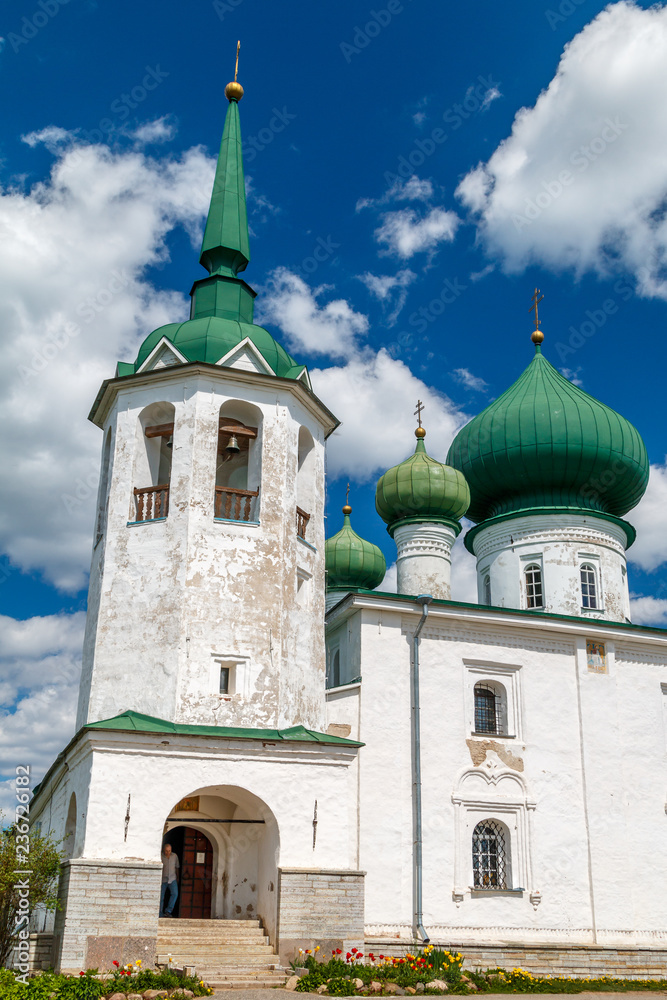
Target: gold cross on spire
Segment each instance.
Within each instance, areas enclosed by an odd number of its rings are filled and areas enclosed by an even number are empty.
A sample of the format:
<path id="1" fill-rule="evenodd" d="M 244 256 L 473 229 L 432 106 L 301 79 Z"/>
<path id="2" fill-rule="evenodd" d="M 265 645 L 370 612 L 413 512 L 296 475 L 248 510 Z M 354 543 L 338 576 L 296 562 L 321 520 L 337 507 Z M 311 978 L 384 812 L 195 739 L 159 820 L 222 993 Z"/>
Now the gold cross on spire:
<path id="1" fill-rule="evenodd" d="M 532 341 L 537 345 L 541 344 L 544 339 L 543 331 L 540 328 L 540 322 L 538 312 L 538 305 L 544 298 L 539 289 L 535 288 L 534 293 L 531 300 L 532 304 L 528 312 L 534 312 L 535 316 L 535 328 L 531 336 Z"/>
<path id="2" fill-rule="evenodd" d="M 236 60 L 235 69 L 234 82 L 237 82 L 238 70 L 239 55 L 240 49 L 240 40 L 237 41 Z"/>
<path id="3" fill-rule="evenodd" d="M 421 414 L 424 408 L 424 405 L 421 400 L 418 400 L 416 409 L 414 415 L 418 417 L 418 425 L 420 429 L 422 427 Z"/>
<path id="4" fill-rule="evenodd" d="M 350 482 L 347 483 L 346 494 L 346 505 L 349 505 Z"/>
<path id="5" fill-rule="evenodd" d="M 243 88 L 238 81 L 238 69 L 240 46 L 240 39 L 237 44 L 234 80 L 232 82 L 228 83 L 225 89 L 225 95 L 230 102 L 234 101 L 238 103 L 242 98 L 244 93 Z"/>

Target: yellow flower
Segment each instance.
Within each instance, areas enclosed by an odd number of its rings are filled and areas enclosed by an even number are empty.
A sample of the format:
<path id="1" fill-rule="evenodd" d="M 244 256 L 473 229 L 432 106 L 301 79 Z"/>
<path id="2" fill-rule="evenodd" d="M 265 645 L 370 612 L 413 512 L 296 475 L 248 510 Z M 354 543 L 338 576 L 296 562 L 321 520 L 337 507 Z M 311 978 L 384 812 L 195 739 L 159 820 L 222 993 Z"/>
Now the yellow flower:
<path id="1" fill-rule="evenodd" d="M 316 946 L 314 950 L 316 951 L 314 952 L 316 952 L 320 950 L 320 946 Z"/>
<path id="2" fill-rule="evenodd" d="M 142 960 L 135 960 L 135 964 L 138 966 L 141 966 L 142 962 Z"/>

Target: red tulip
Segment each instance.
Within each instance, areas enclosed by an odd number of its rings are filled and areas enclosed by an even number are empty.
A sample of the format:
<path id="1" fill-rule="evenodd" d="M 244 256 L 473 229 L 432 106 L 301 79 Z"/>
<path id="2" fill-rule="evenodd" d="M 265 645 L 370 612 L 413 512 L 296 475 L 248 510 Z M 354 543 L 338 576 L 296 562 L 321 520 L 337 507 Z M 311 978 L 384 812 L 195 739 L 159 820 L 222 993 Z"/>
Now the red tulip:
<path id="1" fill-rule="evenodd" d="M 351 949 L 352 954 L 356 954 L 358 950 L 355 946 L 354 948 Z"/>
<path id="2" fill-rule="evenodd" d="M 112 964 L 117 967 L 119 966 L 119 962 L 117 960 L 113 960 Z"/>

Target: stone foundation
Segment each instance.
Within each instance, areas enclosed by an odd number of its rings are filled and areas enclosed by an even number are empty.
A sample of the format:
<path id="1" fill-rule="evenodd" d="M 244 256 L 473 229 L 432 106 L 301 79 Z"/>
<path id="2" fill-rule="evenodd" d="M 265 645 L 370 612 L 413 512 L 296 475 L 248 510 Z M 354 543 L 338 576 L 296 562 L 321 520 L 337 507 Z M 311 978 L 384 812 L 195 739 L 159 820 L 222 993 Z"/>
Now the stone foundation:
<path id="1" fill-rule="evenodd" d="M 546 945 L 505 946 L 464 944 L 459 942 L 438 940 L 434 938 L 431 943 L 454 952 L 460 952 L 465 958 L 464 967 L 473 970 L 499 967 L 508 970 L 520 968 L 535 974 L 556 976 L 595 977 L 605 976 L 640 979 L 645 978 L 658 979 L 667 978 L 667 949 L 641 948 L 614 948 L 590 946 Z M 366 938 L 364 950 L 391 956 L 400 957 L 413 946 L 376 938 Z"/>
<path id="2" fill-rule="evenodd" d="M 44 932 L 30 933 L 29 944 L 28 966 L 31 973 L 52 968 L 54 964 L 53 946 L 54 942 L 53 934 Z M 18 968 L 18 956 L 16 952 L 12 952 L 7 963 L 7 968 L 14 969 Z"/>
<path id="3" fill-rule="evenodd" d="M 129 861 L 70 859 L 62 864 L 59 891 L 59 902 L 54 931 L 54 954 L 56 968 L 67 973 L 96 967 L 102 972 L 109 969 L 114 959 L 123 964 L 141 959 L 146 968 L 155 964 L 161 876 L 161 864 Z"/>
<path id="4" fill-rule="evenodd" d="M 284 868 L 279 870 L 279 900 L 278 935 L 280 959 L 284 965 L 296 957 L 300 948 L 313 950 L 318 944 L 325 956 L 337 947 L 346 951 L 353 947 L 362 948 L 364 937 L 364 872 L 349 870 L 333 870 Z"/>

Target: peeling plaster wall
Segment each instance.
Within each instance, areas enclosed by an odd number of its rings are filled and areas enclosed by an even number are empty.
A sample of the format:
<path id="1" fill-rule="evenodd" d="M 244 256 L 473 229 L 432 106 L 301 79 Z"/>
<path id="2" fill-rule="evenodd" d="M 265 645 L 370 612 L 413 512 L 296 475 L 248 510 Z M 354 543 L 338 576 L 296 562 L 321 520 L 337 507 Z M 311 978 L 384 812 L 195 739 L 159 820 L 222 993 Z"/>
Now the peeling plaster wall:
<path id="1" fill-rule="evenodd" d="M 454 530 L 447 525 L 433 522 L 403 524 L 395 529 L 394 537 L 397 547 L 397 592 L 407 595 L 430 594 L 433 598 L 449 600 L 451 595 L 450 579 L 451 575 L 451 547 L 456 537 Z"/>
<path id="2" fill-rule="evenodd" d="M 114 430 L 106 533 L 94 550 L 78 724 L 111 717 L 127 708 L 178 722 L 263 727 L 287 727 L 298 723 L 317 730 L 323 726 L 324 628 L 324 429 L 288 387 L 253 381 L 251 374 L 242 385 L 221 375 L 177 375 L 154 386 L 121 386 L 106 425 Z M 261 416 L 261 433 L 254 447 L 262 449 L 258 524 L 214 521 L 214 488 L 220 405 L 235 398 L 253 406 Z M 175 411 L 169 514 L 165 520 L 130 525 L 133 488 L 133 477 L 138 416 L 147 405 L 160 401 L 174 405 Z M 305 543 L 296 535 L 298 436 L 303 425 L 314 438 L 311 466 L 313 506 Z M 219 693 L 220 661 L 235 663 L 235 693 L 223 698 Z"/>
<path id="3" fill-rule="evenodd" d="M 580 617 L 618 621 L 630 621 L 630 609 L 625 550 L 627 543 L 625 532 L 616 522 L 582 514 L 549 514 L 520 517 L 490 525 L 478 533 L 473 541 L 477 562 L 479 603 L 485 603 L 484 580 L 488 574 L 491 584 L 491 604 L 498 607 L 527 608 L 524 573 L 528 563 L 535 562 L 542 566 L 545 611 Z M 582 609 L 580 568 L 583 563 L 591 563 L 596 571 L 599 599 L 598 610 Z"/>
<path id="4" fill-rule="evenodd" d="M 655 852 L 664 835 L 667 788 L 663 772 L 667 746 L 667 635 L 659 644 L 621 626 L 586 630 L 544 619 L 539 628 L 505 621 L 492 612 L 476 614 L 474 624 L 444 609 L 432 609 L 421 636 L 420 659 L 424 848 L 424 924 L 433 938 L 495 943 L 506 941 L 656 947 L 667 943 L 667 875 Z M 328 696 L 328 721 L 351 725 L 365 745 L 359 755 L 360 837 L 359 869 L 366 870 L 366 934 L 383 939 L 411 937 L 413 824 L 412 810 L 410 644 L 420 613 L 391 612 L 359 597 L 356 606 L 331 614 L 331 628 L 341 629 L 341 618 L 361 639 L 362 685 Z M 477 821 L 495 818 L 509 829 L 512 882 L 522 893 L 473 894 L 471 837 Z M 502 682 L 509 695 L 510 735 L 474 736 L 474 683 L 485 678 Z M 585 638 L 606 642 L 607 672 L 588 670 Z"/>

